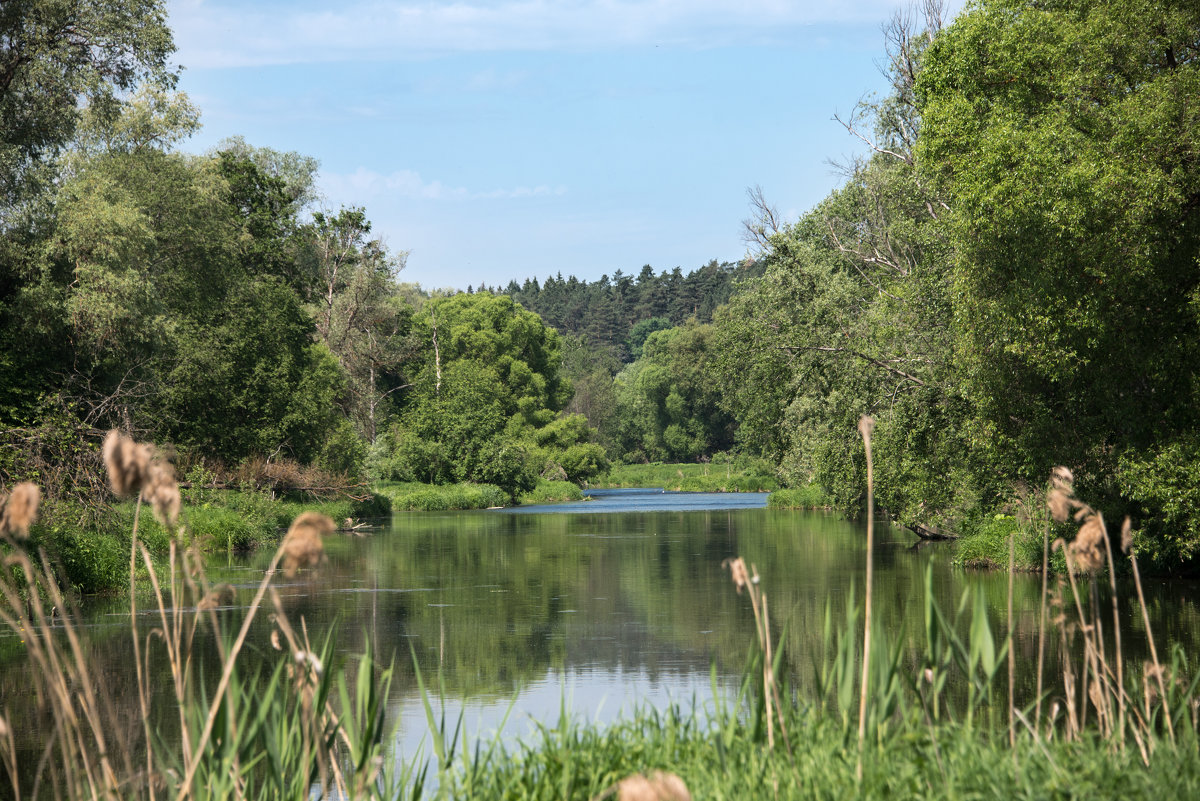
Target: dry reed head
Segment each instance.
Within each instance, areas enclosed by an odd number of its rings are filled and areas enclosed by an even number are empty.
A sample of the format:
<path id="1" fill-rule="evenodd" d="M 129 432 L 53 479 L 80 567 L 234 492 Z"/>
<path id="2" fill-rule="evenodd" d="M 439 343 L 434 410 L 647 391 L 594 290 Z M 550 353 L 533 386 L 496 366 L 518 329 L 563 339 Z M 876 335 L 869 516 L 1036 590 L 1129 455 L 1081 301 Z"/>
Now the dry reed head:
<path id="1" fill-rule="evenodd" d="M 875 421 L 870 415 L 862 415 L 858 424 L 858 429 L 864 440 L 869 439 L 875 427 Z"/>
<path id="2" fill-rule="evenodd" d="M 1057 466 L 1051 469 L 1050 478 L 1051 489 L 1047 495 L 1046 503 L 1056 521 L 1062 523 L 1066 522 L 1072 510 L 1078 506 L 1083 506 L 1074 498 L 1073 479 L 1073 473 L 1064 466 Z"/>
<path id="3" fill-rule="evenodd" d="M 750 578 L 743 559 L 740 557 L 736 558 L 728 558 L 722 561 L 722 568 L 728 567 L 737 591 L 740 594 L 744 588 L 748 586 L 750 582 Z"/>
<path id="4" fill-rule="evenodd" d="M 14 486 L 12 490 L 2 504 L 4 510 L 0 514 L 0 533 L 6 533 L 18 539 L 26 539 L 29 534 L 29 527 L 35 519 L 41 495 L 39 487 L 31 482 L 21 482 Z"/>
<path id="5" fill-rule="evenodd" d="M 181 499 L 172 464 L 150 445 L 136 443 L 129 437 L 116 430 L 111 430 L 105 439 L 102 452 L 112 488 L 118 496 L 132 496 L 141 493 L 142 498 L 150 504 L 155 517 L 162 526 L 174 529 L 177 525 L 181 507 Z"/>
<path id="6" fill-rule="evenodd" d="M 222 606 L 227 606 L 232 604 L 236 597 L 234 587 L 226 582 L 215 587 L 204 596 L 197 605 L 199 610 L 204 611 L 216 609 Z"/>
<path id="7" fill-rule="evenodd" d="M 151 462 L 148 472 L 148 481 L 142 492 L 145 500 L 150 504 L 156 520 L 165 527 L 175 528 L 178 522 L 181 506 L 181 496 L 174 474 L 174 467 L 164 460 L 156 458 Z"/>
<path id="8" fill-rule="evenodd" d="M 691 801 L 691 795 L 682 779 L 674 773 L 657 771 L 648 777 L 637 773 L 621 780 L 617 785 L 617 801 Z"/>
<path id="9" fill-rule="evenodd" d="M 1069 493 L 1073 493 L 1073 474 L 1066 466 L 1057 466 L 1051 469 L 1050 478 L 1050 482 L 1055 489 L 1063 490 Z"/>
<path id="10" fill-rule="evenodd" d="M 322 536 L 330 534 L 336 529 L 334 522 L 327 516 L 313 512 L 305 512 L 298 516 L 293 522 L 281 546 L 283 553 L 283 563 L 285 574 L 291 578 L 299 568 L 318 565 L 324 556 Z"/>
<path id="11" fill-rule="evenodd" d="M 1123 522 L 1121 534 L 1121 548 L 1124 553 L 1128 554 L 1132 545 L 1132 537 L 1131 518 L 1127 515 Z"/>
<path id="12" fill-rule="evenodd" d="M 103 444 L 102 453 L 112 489 L 118 496 L 125 497 L 137 495 L 149 479 L 149 467 L 151 460 L 151 452 L 148 446 L 134 442 L 131 438 L 114 429 L 109 432 Z"/>
<path id="13" fill-rule="evenodd" d="M 1093 573 L 1103 567 L 1104 561 L 1104 547 L 1105 531 L 1102 517 L 1098 514 L 1091 514 L 1086 519 L 1075 538 L 1068 547 L 1078 569 L 1083 572 Z"/>

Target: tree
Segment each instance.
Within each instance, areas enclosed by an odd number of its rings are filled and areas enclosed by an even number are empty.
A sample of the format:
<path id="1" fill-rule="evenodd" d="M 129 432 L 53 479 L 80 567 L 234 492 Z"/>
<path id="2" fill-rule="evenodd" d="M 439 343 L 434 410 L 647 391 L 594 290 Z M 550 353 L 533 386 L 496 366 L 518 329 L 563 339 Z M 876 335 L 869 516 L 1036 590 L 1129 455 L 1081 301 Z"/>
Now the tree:
<path id="1" fill-rule="evenodd" d="M 719 405 L 719 391 L 713 379 L 715 367 L 712 363 L 712 326 L 692 321 L 685 326 L 652 332 L 646 340 L 641 358 L 618 374 L 615 382 L 621 447 L 629 457 L 661 461 L 694 461 L 730 447 L 733 443 L 734 422 Z"/>
<path id="2" fill-rule="evenodd" d="M 1036 6 L 1016 0 L 990 0 L 973 7 L 932 42 L 916 85 L 923 121 L 917 154 L 923 177 L 937 185 L 952 213 L 947 215 L 955 304 L 955 358 L 962 368 L 963 390 L 976 404 L 978 440 L 1014 478 L 1041 481 L 1052 464 L 1069 463 L 1093 494 L 1121 495 L 1121 464 L 1152 464 L 1197 426 L 1200 353 L 1200 110 L 1200 6 L 1186 0 L 1069 0 Z M 1139 469 L 1136 487 L 1154 483 Z M 1153 509 L 1150 496 L 1130 490 Z"/>
<path id="3" fill-rule="evenodd" d="M 47 0 L 8 0 L 0 5 L 0 228 L 9 228 L 12 211 L 33 193 L 48 185 L 50 162 L 73 137 L 84 107 L 113 119 L 120 115 L 120 94 L 147 80 L 169 89 L 177 79 L 166 63 L 174 47 L 163 4 L 158 0 L 101 0 L 94 2 Z"/>
<path id="4" fill-rule="evenodd" d="M 552 427 L 543 442 L 537 436 L 551 426 L 571 396 L 571 385 L 561 374 L 561 342 L 557 333 L 506 295 L 461 293 L 427 300 L 413 317 L 413 337 L 420 345 L 421 362 L 414 370 L 413 384 L 395 426 L 381 439 L 374 458 L 387 478 L 438 482 L 471 481 L 494 483 L 513 494 L 531 488 L 561 448 L 553 444 L 561 439 Z M 585 469 L 587 459 L 575 459 Z"/>
<path id="5" fill-rule="evenodd" d="M 380 240 L 368 239 L 371 227 L 362 208 L 344 208 L 334 215 L 317 212 L 306 232 L 308 252 L 315 288 L 313 310 L 319 339 L 324 342 L 348 374 L 350 399 L 345 408 L 368 443 L 373 443 L 394 394 L 412 385 L 405 369 L 416 356 L 417 342 L 411 335 L 413 307 L 400 296 L 396 278 L 408 254 L 390 255 Z"/>

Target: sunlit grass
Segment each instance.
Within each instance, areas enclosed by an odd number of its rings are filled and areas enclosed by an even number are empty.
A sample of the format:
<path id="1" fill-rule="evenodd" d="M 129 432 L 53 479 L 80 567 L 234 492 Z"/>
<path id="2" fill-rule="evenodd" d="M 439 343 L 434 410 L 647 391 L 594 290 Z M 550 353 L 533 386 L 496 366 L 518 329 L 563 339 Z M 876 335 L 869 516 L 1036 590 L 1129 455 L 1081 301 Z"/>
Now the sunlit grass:
<path id="1" fill-rule="evenodd" d="M 772 474 L 758 465 L 752 465 L 741 467 L 733 463 L 685 464 L 664 464 L 657 463 L 614 466 L 608 474 L 592 482 L 591 486 L 597 488 L 660 488 L 673 491 L 720 492 L 768 492 L 778 489 L 779 483 Z"/>

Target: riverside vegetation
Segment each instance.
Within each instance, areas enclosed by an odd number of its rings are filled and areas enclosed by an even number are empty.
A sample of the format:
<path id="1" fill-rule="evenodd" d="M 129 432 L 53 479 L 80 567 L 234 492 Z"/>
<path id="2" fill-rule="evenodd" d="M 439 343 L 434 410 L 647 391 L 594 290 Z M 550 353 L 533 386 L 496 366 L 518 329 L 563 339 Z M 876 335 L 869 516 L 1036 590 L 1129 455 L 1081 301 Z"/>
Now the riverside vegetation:
<path id="1" fill-rule="evenodd" d="M 0 620 L 24 636 L 48 722 L 34 759 L 20 759 L 9 720 L 0 716 L 0 755 L 15 798 L 312 797 L 313 792 L 347 798 L 549 798 L 688 799 L 693 797 L 1108 798 L 1190 797 L 1200 786 L 1200 722 L 1196 672 L 1182 651 L 1158 656 L 1148 608 L 1139 604 L 1152 656 L 1147 664 L 1125 664 L 1119 616 L 1104 637 L 1107 595 L 1115 603 L 1114 558 L 1128 543 L 1128 524 L 1114 544 L 1100 514 L 1076 497 L 1070 471 L 1056 470 L 1044 498 L 1055 521 L 1080 521 L 1073 538 L 1051 544 L 1046 528 L 1043 559 L 1055 548 L 1073 568 L 1055 582 L 1044 581 L 1038 640 L 1061 639 L 1060 661 L 1039 645 L 1038 690 L 1031 699 L 1013 699 L 1009 635 L 989 625 L 982 592 L 966 593 L 955 609 L 941 609 L 925 591 L 925 649 L 917 664 L 905 664 L 889 632 L 871 626 L 871 579 L 861 604 L 852 598 L 840 622 L 827 615 L 812 694 L 794 693 L 768 595 L 754 567 L 739 559 L 726 560 L 735 590 L 748 598 L 751 614 L 745 679 L 732 698 L 716 691 L 708 709 L 644 708 L 610 728 L 581 724 L 566 712 L 525 741 L 484 740 L 468 747 L 461 722 L 440 715 L 428 689 L 423 691 L 431 754 L 403 763 L 390 758 L 384 704 L 392 674 L 369 651 L 345 662 L 286 613 L 272 584 L 277 573 L 319 570 L 334 521 L 310 511 L 298 515 L 247 604 L 233 613 L 235 589 L 207 581 L 202 556 L 175 538 L 186 534 L 189 513 L 161 455 L 113 432 L 104 448 L 114 492 L 136 495 L 128 568 L 147 570 L 156 600 L 146 616 L 130 593 L 129 632 L 136 650 L 137 711 L 115 705 L 107 677 L 89 663 L 88 631 L 76 625 L 72 601 L 59 590 L 45 553 L 31 553 L 28 533 L 40 500 L 37 486 L 21 483 L 4 498 L 0 530 L 7 548 Z M 139 536 L 145 508 L 172 536 L 168 569 L 160 574 Z M 270 643 L 250 644 L 249 624 L 265 605 L 274 612 Z M 251 646 L 279 654 L 264 673 L 239 668 Z M 148 665 L 162 659 L 170 666 L 169 692 L 149 692 Z M 201 671 L 203 650 L 217 651 L 214 672 Z"/>
<path id="2" fill-rule="evenodd" d="M 1154 572 L 1191 572 L 1200 544 L 1198 415 L 1200 214 L 1197 153 L 1200 13 L 1189 0 L 1068 0 L 1045 9 L 1022 0 L 980 0 L 949 21 L 936 0 L 895 19 L 885 32 L 887 93 L 859 104 L 843 122 L 870 152 L 845 166 L 845 183 L 796 221 L 784 221 L 759 190 L 751 190 L 746 260 L 657 272 L 650 266 L 590 282 L 568 276 L 459 291 L 424 289 L 401 281 L 406 256 L 375 239 L 366 208 L 320 208 L 316 159 L 230 138 L 202 156 L 176 150 L 201 124 L 169 65 L 174 46 L 161 1 L 103 4 L 28 0 L 30 12 L 0 19 L 9 74 L 0 85 L 0 109 L 11 121 L 0 136 L 0 314 L 0 487 L 31 480 L 43 487 L 46 521 L 35 534 L 67 564 L 85 564 L 124 524 L 96 476 L 98 436 L 114 427 L 176 448 L 180 465 L 324 471 L 321 500 L 342 499 L 376 482 L 420 509 L 568 496 L 564 482 L 596 484 L 612 465 L 683 462 L 716 477 L 720 458 L 762 461 L 771 477 L 724 484 L 663 479 L 673 486 L 802 490 L 791 502 L 861 515 L 865 467 L 848 434 L 863 412 L 875 417 L 881 510 L 903 526 L 961 536 L 963 564 L 1004 566 L 1004 528 L 1020 527 L 1017 561 L 1037 569 L 1037 530 L 1018 523 L 1017 502 L 1055 463 L 1069 464 L 1082 490 L 1113 519 L 1132 516 L 1134 546 Z"/>

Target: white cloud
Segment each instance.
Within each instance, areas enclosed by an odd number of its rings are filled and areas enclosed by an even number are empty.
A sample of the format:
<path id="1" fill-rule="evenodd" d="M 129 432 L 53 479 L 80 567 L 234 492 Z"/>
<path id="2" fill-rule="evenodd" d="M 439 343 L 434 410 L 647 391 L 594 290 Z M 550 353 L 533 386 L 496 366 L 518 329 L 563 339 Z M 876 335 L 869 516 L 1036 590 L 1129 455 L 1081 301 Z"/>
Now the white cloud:
<path id="1" fill-rule="evenodd" d="M 447 2 L 415 2 L 411 0 L 357 0 L 337 9 L 305 7 L 304 3 L 238 3 L 234 0 L 171 0 L 169 21 L 174 29 L 180 64 L 198 68 L 366 60 L 391 60 L 462 51 L 538 51 L 589 50 L 636 45 L 661 44 L 696 46 L 794 41 L 797 28 L 816 23 L 879 23 L 907 0 L 591 0 L 451 0 Z"/>
<path id="2" fill-rule="evenodd" d="M 560 196 L 567 194 L 565 187 L 551 187 L 546 185 L 524 186 L 486 190 L 473 190 L 463 187 L 450 186 L 438 180 L 426 181 L 418 172 L 410 170 L 400 170 L 384 174 L 361 167 L 352 173 L 346 174 L 321 172 L 319 183 L 330 198 L 360 205 L 370 200 L 389 196 L 416 199 L 445 201 L 450 200 L 497 200 Z"/>

